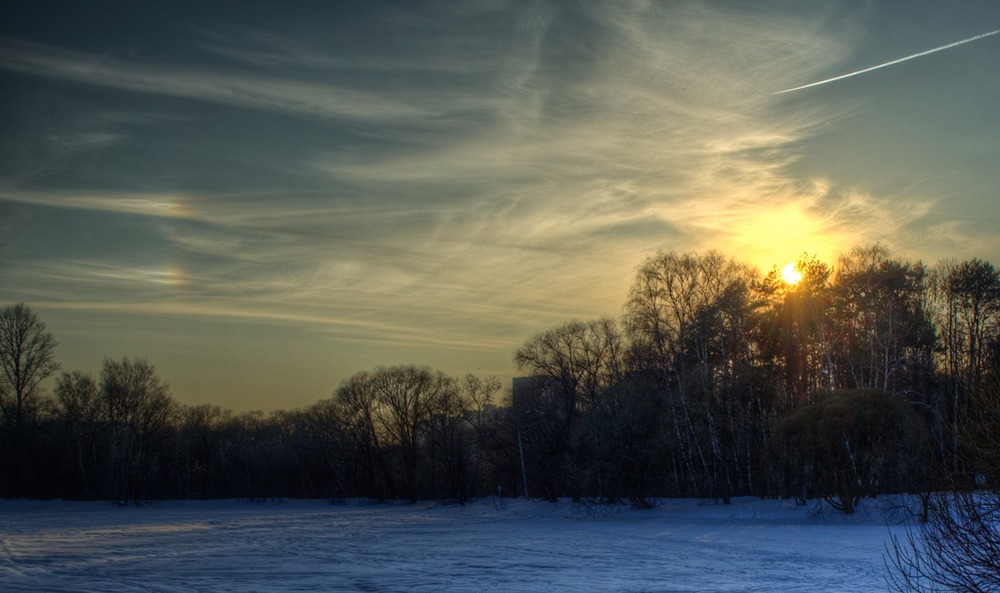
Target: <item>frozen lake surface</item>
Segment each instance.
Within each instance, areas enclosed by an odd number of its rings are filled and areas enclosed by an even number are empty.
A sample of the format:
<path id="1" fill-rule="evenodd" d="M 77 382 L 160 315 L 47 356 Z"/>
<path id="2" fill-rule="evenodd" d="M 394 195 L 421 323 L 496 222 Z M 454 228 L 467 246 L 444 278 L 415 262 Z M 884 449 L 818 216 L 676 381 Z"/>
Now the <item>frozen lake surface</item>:
<path id="1" fill-rule="evenodd" d="M 312 591 L 349 592 L 692 592 L 832 592 L 885 591 L 884 545 L 896 527 L 887 527 L 877 501 L 868 501 L 868 510 L 846 518 L 827 509 L 817 514 L 817 503 L 797 507 L 792 502 L 746 498 L 727 506 L 692 500 L 663 500 L 654 511 L 590 509 L 569 503 L 509 501 L 499 511 L 489 499 L 466 506 L 331 504 L 325 500 L 254 504 L 237 501 L 161 502 L 138 508 L 91 502 L 0 501 L 0 589 L 6 592 L 259 592 Z"/>

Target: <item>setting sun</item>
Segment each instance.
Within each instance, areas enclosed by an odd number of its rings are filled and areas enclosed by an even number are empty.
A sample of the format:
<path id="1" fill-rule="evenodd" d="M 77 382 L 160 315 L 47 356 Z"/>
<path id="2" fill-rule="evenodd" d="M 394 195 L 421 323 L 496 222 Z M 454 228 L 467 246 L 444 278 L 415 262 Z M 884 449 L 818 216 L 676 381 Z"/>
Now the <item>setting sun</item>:
<path id="1" fill-rule="evenodd" d="M 792 262 L 783 267 L 781 271 L 781 276 L 785 283 L 793 286 L 798 284 L 802 278 L 802 273 L 796 269 L 796 263 Z"/>

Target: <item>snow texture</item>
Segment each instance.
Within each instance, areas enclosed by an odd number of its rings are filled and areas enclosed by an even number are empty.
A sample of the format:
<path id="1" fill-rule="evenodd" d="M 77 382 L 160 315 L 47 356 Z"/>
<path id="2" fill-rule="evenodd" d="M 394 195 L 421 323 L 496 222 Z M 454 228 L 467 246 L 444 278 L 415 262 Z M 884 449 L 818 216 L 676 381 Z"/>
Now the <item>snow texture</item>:
<path id="1" fill-rule="evenodd" d="M 725 506 L 693 500 L 664 500 L 651 512 L 617 507 L 588 507 L 565 502 L 506 501 L 500 508 L 488 499 L 468 505 L 371 505 L 358 502 L 334 505 L 324 500 L 253 504 L 237 501 L 158 502 L 142 507 L 119 508 L 106 503 L 1 501 L 0 510 L 0 590 L 7 592 L 263 592 L 320 591 L 343 592 L 659 592 L 849 592 L 885 590 L 884 546 L 892 532 L 903 528 L 889 525 L 875 500 L 848 518 L 816 505 L 796 506 L 792 502 L 746 498 Z"/>

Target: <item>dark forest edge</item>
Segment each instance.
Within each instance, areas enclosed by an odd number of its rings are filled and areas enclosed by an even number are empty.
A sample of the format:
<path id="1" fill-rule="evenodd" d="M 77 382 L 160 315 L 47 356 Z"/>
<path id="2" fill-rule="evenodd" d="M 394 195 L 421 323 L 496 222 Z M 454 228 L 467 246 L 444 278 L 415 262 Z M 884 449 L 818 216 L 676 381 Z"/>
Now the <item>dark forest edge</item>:
<path id="1" fill-rule="evenodd" d="M 894 257 L 881 245 L 854 248 L 831 266 L 805 254 L 796 264 L 803 277 L 797 285 L 784 284 L 777 269 L 765 274 L 714 251 L 695 253 L 661 252 L 640 263 L 621 317 L 570 321 L 529 338 L 513 355 L 522 377 L 507 391 L 495 378 L 453 377 L 423 366 L 380 367 L 348 377 L 329 398 L 299 410 L 238 413 L 212 405 L 178 405 L 151 363 L 140 358 L 106 359 L 98 378 L 79 371 L 60 371 L 55 359 L 56 340 L 26 304 L 9 305 L 0 312 L 3 377 L 0 383 L 0 495 L 9 498 L 109 499 L 125 505 L 155 499 L 241 498 L 251 500 L 302 498 L 465 501 L 494 495 L 625 502 L 644 509 L 657 498 L 702 497 L 726 502 L 737 496 L 822 499 L 843 513 L 852 513 L 862 498 L 894 493 L 918 493 L 924 519 L 934 512 L 934 492 L 995 491 L 1000 474 L 995 454 L 1000 427 L 1000 273 L 985 260 L 946 261 L 932 267 Z M 43 393 L 38 384 L 55 376 L 53 394 Z"/>

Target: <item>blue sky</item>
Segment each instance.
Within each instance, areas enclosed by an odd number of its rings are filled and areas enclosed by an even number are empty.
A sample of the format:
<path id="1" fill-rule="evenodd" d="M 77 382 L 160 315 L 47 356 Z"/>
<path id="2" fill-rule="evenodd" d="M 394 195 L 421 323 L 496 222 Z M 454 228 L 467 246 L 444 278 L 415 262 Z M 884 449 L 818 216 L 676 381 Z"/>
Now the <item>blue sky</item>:
<path id="1" fill-rule="evenodd" d="M 789 93 L 773 94 L 1000 29 L 1000 5 L 995 2 L 503 2 L 170 2 L 13 2 L 0 9 L 0 303 L 28 302 L 56 334 L 63 368 L 98 372 L 103 357 L 144 356 L 155 364 L 179 401 L 247 409 L 290 409 L 327 397 L 349 374 L 383 364 L 423 363 L 452 374 L 513 375 L 513 349 L 535 333 L 568 320 L 619 314 L 636 266 L 659 249 L 686 251 L 716 248 L 767 270 L 808 252 L 830 262 L 856 244 L 882 241 L 899 256 L 924 259 L 981 257 L 1000 264 L 997 209 L 1000 165 L 1000 34 L 861 75 Z"/>

